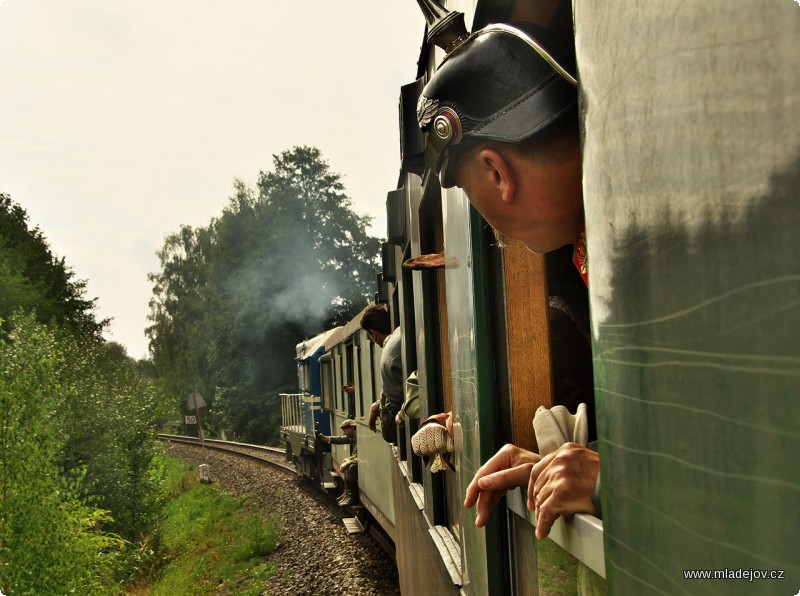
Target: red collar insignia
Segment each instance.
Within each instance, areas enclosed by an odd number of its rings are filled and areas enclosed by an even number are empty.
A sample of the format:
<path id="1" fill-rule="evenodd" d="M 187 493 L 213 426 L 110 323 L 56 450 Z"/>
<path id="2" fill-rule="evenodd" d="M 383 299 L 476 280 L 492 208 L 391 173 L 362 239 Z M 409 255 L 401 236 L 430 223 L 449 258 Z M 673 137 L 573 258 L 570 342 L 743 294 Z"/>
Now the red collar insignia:
<path id="1" fill-rule="evenodd" d="M 573 262 L 587 287 L 588 287 L 588 258 L 585 233 L 585 223 L 582 221 L 575 247 L 573 257 Z"/>

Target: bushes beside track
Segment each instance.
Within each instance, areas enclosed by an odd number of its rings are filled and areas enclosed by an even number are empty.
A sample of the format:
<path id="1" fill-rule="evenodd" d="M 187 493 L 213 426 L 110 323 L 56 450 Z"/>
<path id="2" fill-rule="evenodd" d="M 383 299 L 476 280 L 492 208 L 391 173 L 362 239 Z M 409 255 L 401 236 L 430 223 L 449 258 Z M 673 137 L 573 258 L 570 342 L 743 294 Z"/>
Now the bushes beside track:
<path id="1" fill-rule="evenodd" d="M 6 594 L 113 594 L 134 574 L 143 550 L 138 541 L 154 529 L 162 502 L 163 466 L 158 465 L 153 441 L 155 421 L 163 400 L 155 386 L 138 371 L 135 363 L 113 345 L 91 338 L 75 336 L 56 325 L 47 326 L 35 321 L 33 315 L 14 315 L 0 341 L 0 589 Z"/>

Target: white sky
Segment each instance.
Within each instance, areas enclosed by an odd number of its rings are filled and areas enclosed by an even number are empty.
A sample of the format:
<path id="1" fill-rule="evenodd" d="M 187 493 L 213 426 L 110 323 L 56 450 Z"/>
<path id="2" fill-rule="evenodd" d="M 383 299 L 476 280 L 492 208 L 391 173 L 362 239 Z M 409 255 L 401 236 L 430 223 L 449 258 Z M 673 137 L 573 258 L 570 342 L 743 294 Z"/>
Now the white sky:
<path id="1" fill-rule="evenodd" d="M 146 274 L 160 269 L 156 255 L 165 235 L 185 224 L 200 226 L 219 214 L 233 192 L 234 177 L 254 185 L 260 170 L 272 168 L 272 155 L 297 145 L 315 145 L 342 179 L 358 213 L 376 216 L 373 235 L 385 236 L 385 193 L 395 187 L 399 169 L 397 110 L 400 85 L 413 81 L 425 22 L 415 1 L 238 0 L 234 2 L 195 0 L 0 0 L 0 189 L 27 210 L 32 225 L 39 225 L 56 255 L 65 257 L 79 279 L 88 280 L 87 298 L 98 297 L 98 316 L 114 318 L 108 338 L 125 345 L 136 359 L 148 354 L 144 331 L 151 290 Z"/>

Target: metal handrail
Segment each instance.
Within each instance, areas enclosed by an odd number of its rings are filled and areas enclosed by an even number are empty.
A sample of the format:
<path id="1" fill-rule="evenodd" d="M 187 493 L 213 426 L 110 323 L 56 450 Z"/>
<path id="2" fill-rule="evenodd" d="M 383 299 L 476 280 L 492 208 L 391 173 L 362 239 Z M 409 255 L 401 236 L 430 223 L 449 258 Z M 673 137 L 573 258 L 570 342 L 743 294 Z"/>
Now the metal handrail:
<path id="1" fill-rule="evenodd" d="M 300 393 L 294 394 L 280 394 L 281 400 L 282 427 L 303 427 L 304 423 L 302 409 L 304 394 Z"/>

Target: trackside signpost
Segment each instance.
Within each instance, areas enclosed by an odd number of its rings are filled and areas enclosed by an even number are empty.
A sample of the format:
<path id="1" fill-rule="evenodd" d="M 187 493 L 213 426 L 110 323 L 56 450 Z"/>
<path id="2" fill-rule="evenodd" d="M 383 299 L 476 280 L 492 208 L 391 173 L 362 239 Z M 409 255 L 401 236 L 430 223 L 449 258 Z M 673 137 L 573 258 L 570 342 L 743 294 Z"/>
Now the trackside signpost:
<path id="1" fill-rule="evenodd" d="M 197 423 L 198 433 L 205 458 L 205 448 L 203 427 L 200 412 L 200 408 L 206 407 L 207 405 L 202 395 L 198 392 L 194 392 L 188 395 L 187 402 L 188 411 L 195 410 L 195 416 L 186 416 L 185 420 L 187 425 L 193 424 Z M 207 463 L 202 463 L 199 467 L 201 482 L 210 483 L 210 470 Z"/>

